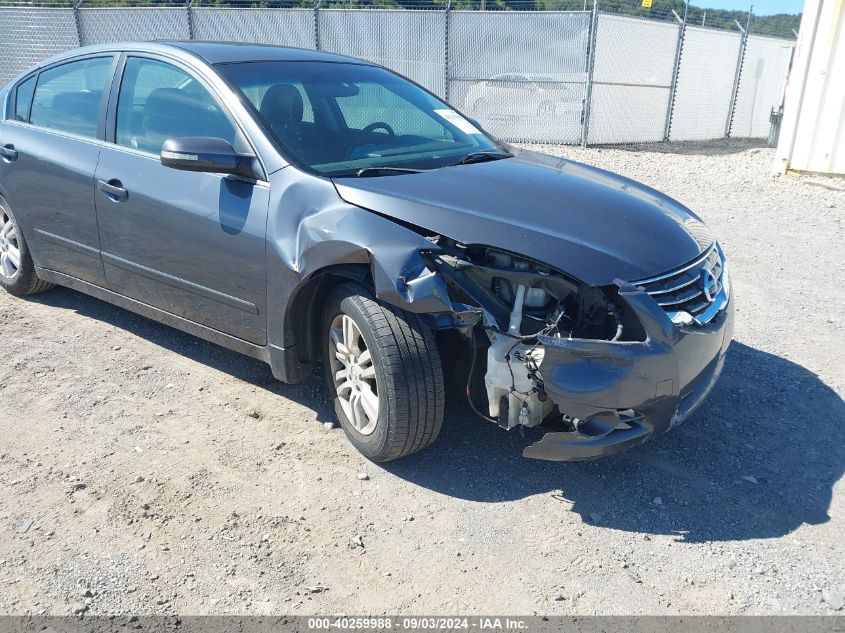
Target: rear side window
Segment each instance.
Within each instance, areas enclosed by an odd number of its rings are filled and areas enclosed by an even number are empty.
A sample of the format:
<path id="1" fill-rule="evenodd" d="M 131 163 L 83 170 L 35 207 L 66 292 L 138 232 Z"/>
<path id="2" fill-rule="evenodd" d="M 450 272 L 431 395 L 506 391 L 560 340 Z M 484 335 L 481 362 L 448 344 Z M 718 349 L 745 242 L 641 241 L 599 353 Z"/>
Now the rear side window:
<path id="1" fill-rule="evenodd" d="M 211 94 L 192 76 L 180 69 L 169 64 L 147 58 L 134 57 L 127 60 L 118 98 L 116 130 L 116 144 L 123 146 L 158 154 L 164 141 L 169 138 L 188 137 L 218 137 L 235 144 L 235 128 Z"/>
<path id="2" fill-rule="evenodd" d="M 71 62 L 42 72 L 39 76 L 32 103 L 30 124 L 89 137 L 96 137 L 98 116 L 102 95 L 110 75 L 112 57 L 101 57 Z"/>
<path id="3" fill-rule="evenodd" d="M 29 119 L 29 112 L 37 77 L 36 75 L 17 85 L 15 96 L 15 103 L 13 116 L 13 120 L 27 122 Z"/>

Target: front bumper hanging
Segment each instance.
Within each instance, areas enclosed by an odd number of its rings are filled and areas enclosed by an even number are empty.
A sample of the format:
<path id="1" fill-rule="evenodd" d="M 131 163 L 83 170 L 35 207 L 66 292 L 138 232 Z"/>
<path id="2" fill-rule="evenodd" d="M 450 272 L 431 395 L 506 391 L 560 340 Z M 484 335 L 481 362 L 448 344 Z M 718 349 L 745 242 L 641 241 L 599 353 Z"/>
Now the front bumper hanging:
<path id="1" fill-rule="evenodd" d="M 622 284 L 619 294 L 637 315 L 646 333 L 646 340 L 639 342 L 620 342 L 540 337 L 546 353 L 541 367 L 546 392 L 562 413 L 580 421 L 576 432 L 548 432 L 537 442 L 525 448 L 523 455 L 530 458 L 559 461 L 578 461 L 617 453 L 644 442 L 680 423 L 703 401 L 713 388 L 721 372 L 733 329 L 733 301 L 729 295 L 721 311 L 704 327 L 675 325 L 659 305 L 640 288 Z"/>

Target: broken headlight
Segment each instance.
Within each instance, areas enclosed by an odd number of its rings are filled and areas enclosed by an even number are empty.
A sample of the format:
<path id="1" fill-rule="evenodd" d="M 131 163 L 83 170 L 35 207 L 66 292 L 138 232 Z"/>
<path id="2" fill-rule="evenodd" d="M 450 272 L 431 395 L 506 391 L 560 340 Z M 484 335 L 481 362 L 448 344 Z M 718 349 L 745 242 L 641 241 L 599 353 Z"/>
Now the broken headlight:
<path id="1" fill-rule="evenodd" d="M 497 328 L 507 335 L 518 337 L 532 337 L 540 334 L 554 336 L 613 339 L 621 335 L 619 317 L 625 306 L 611 296 L 615 289 L 604 289 L 587 286 L 559 271 L 525 256 L 486 246 L 465 246 L 440 238 L 438 243 L 443 250 L 431 255 L 435 268 L 440 271 L 450 287 L 450 296 L 459 297 L 462 302 L 482 308 L 485 314 L 485 326 Z"/>
<path id="2" fill-rule="evenodd" d="M 435 242 L 443 249 L 429 254 L 434 268 L 439 271 L 449 286 L 450 296 L 465 304 L 479 306 L 483 315 L 483 325 L 488 341 L 485 380 L 490 417 L 507 429 L 517 425 L 536 426 L 555 409 L 545 393 L 542 375 L 542 364 L 545 350 L 538 337 L 592 338 L 606 340 L 620 340 L 625 329 L 624 304 L 614 297 L 615 289 L 594 288 L 583 284 L 559 271 L 522 255 L 484 246 L 467 246 L 439 237 Z"/>

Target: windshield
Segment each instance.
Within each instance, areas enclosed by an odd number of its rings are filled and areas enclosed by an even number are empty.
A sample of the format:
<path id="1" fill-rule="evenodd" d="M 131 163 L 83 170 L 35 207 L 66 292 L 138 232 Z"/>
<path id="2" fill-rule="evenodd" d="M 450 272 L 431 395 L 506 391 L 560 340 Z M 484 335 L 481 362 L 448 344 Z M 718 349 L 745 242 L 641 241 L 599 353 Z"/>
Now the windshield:
<path id="1" fill-rule="evenodd" d="M 327 176 L 376 174 L 373 168 L 433 169 L 453 164 L 468 154 L 479 152 L 502 152 L 498 145 L 477 129 L 475 125 L 441 101 L 414 84 L 384 69 L 365 65 L 321 62 L 283 62 L 252 62 L 220 65 L 217 70 L 235 88 L 243 94 L 280 147 L 297 164 Z"/>

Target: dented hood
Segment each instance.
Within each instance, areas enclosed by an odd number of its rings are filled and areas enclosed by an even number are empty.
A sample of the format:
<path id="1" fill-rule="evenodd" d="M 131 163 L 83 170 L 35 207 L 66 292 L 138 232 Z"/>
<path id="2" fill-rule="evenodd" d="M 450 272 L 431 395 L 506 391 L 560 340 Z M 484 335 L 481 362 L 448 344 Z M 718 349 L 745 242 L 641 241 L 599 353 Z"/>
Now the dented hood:
<path id="1" fill-rule="evenodd" d="M 621 176 L 571 161 L 523 150 L 515 150 L 515 158 L 444 168 L 422 173 L 363 178 L 335 178 L 336 189 L 346 202 L 469 244 L 483 244 L 519 253 L 559 269 L 590 285 L 606 285 L 618 278 L 630 282 L 674 269 L 698 256 L 714 240 L 705 226 L 696 215 L 677 202 L 655 190 Z"/>

